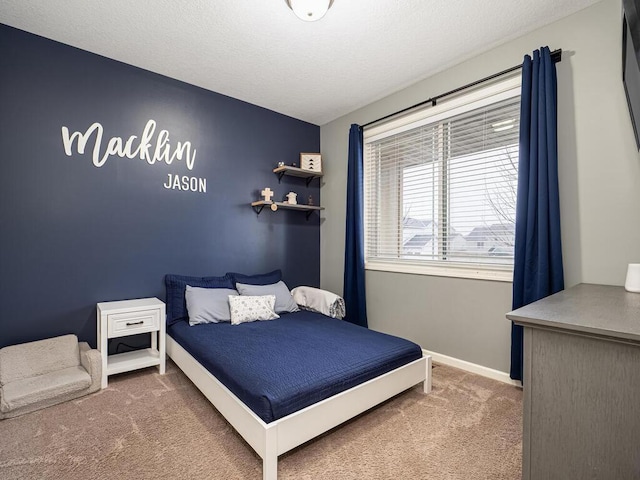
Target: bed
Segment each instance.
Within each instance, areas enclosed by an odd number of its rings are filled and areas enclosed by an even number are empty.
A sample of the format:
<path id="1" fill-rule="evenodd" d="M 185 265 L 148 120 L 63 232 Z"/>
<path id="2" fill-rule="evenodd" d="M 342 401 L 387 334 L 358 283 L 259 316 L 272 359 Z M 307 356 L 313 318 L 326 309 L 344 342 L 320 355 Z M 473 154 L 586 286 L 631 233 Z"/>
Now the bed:
<path id="1" fill-rule="evenodd" d="M 423 356 L 419 346 L 409 341 L 370 330 L 314 312 L 304 311 L 281 314 L 279 319 L 232 325 L 228 323 L 212 323 L 190 326 L 180 306 L 185 304 L 178 293 L 167 282 L 167 300 L 168 322 L 166 344 L 168 355 L 263 460 L 263 480 L 277 480 L 277 457 L 294 448 L 413 386 L 422 382 L 425 394 L 431 390 L 431 358 Z M 228 288 L 227 279 L 214 282 L 216 288 Z M 234 287 L 234 277 L 228 274 Z"/>

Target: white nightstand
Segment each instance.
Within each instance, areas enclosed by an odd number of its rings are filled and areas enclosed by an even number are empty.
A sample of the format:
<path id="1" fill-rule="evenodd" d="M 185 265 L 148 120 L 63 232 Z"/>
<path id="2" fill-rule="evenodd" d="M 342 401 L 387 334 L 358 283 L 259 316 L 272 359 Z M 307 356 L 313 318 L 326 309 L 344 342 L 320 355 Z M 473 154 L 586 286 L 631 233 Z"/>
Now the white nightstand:
<path id="1" fill-rule="evenodd" d="M 107 377 L 111 375 L 142 368 L 158 365 L 160 374 L 165 374 L 165 303 L 156 298 L 139 299 L 97 303 L 97 348 L 101 353 L 103 366 L 102 371 L 102 388 L 106 388 L 108 382 Z M 119 354 L 108 355 L 108 339 L 113 338 L 138 334 L 151 333 L 151 348 L 132 351 Z"/>

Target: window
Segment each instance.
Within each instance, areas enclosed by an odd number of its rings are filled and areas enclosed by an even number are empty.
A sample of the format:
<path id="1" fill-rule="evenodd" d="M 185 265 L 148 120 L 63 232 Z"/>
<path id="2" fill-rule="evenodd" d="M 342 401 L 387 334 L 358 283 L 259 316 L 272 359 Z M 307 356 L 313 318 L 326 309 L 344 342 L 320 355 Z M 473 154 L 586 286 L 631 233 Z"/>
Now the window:
<path id="1" fill-rule="evenodd" d="M 373 269 L 510 280 L 513 269 L 519 132 L 520 78 L 505 81 L 410 114 L 385 124 L 364 129 L 365 250 L 366 268 Z"/>

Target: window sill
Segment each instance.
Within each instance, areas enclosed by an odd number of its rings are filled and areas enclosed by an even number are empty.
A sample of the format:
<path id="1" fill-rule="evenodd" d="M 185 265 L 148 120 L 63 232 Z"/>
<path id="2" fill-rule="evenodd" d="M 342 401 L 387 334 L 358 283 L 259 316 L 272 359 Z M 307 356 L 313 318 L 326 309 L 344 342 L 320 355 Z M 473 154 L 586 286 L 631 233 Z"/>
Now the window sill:
<path id="1" fill-rule="evenodd" d="M 397 262 L 375 262 L 371 261 L 365 263 L 365 269 L 368 270 L 434 276 L 452 277 L 459 278 L 507 282 L 513 282 L 513 272 L 512 268 L 494 269 L 472 266 L 446 266 L 430 264 L 401 263 Z"/>

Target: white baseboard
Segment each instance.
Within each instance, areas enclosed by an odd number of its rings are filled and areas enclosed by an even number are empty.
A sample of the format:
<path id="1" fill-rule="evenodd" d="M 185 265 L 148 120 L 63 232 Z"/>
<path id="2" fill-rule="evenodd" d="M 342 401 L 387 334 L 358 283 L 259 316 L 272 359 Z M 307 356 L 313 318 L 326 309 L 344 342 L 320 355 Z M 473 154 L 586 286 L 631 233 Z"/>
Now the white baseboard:
<path id="1" fill-rule="evenodd" d="M 508 373 L 500 371 L 476 364 L 463 360 L 444 355 L 423 349 L 423 354 L 431 356 L 433 361 L 486 377 L 505 383 L 520 387 L 521 385 L 520 381 L 511 379 Z"/>

